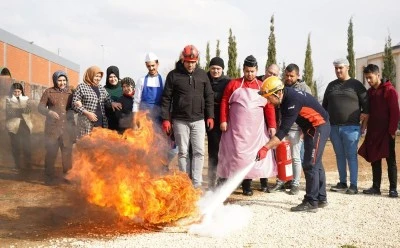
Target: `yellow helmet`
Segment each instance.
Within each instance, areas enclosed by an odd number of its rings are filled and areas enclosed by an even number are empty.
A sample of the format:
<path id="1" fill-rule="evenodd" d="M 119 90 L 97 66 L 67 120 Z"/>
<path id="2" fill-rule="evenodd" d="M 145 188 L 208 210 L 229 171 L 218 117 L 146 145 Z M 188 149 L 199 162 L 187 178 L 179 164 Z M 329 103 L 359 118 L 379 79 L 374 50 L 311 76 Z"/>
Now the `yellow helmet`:
<path id="1" fill-rule="evenodd" d="M 266 98 L 266 97 L 271 95 L 277 91 L 281 90 L 284 88 L 284 84 L 282 82 L 278 77 L 274 76 L 271 76 L 264 80 L 264 81 L 261 87 L 259 94 L 264 97 Z"/>

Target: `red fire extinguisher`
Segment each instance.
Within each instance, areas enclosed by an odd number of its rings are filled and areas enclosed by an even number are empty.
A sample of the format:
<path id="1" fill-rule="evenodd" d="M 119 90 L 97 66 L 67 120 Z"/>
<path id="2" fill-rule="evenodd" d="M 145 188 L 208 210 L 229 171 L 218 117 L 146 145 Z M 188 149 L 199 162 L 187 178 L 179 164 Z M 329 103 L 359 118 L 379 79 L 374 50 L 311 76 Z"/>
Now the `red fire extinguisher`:
<path id="1" fill-rule="evenodd" d="M 276 156 L 278 171 L 278 178 L 283 181 L 288 181 L 293 179 L 293 175 L 292 160 L 291 153 L 290 142 L 285 139 L 283 139 L 276 149 Z"/>

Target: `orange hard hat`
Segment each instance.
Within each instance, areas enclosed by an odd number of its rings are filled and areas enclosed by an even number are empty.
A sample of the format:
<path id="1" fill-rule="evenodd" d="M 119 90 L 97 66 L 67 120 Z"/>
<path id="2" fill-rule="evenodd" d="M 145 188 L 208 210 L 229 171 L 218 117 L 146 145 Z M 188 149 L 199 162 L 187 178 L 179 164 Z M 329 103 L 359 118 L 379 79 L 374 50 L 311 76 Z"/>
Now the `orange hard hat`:
<path id="1" fill-rule="evenodd" d="M 182 52 L 182 57 L 184 61 L 188 61 L 195 62 L 197 61 L 199 57 L 199 53 L 196 47 L 192 45 L 189 45 L 185 46 Z"/>

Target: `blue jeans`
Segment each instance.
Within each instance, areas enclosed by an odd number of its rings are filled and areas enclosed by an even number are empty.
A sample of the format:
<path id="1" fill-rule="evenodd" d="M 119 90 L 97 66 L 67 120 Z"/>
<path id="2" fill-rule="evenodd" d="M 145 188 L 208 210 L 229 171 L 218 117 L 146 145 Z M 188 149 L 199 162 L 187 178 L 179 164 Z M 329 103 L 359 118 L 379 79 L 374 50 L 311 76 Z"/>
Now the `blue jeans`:
<path id="1" fill-rule="evenodd" d="M 299 130 L 290 130 L 288 134 L 287 138 L 290 143 L 292 160 L 293 176 L 292 186 L 299 186 L 302 168 L 301 149 L 303 146 L 303 139 L 299 137 L 301 136 L 301 131 Z"/>
<path id="2" fill-rule="evenodd" d="M 350 184 L 357 187 L 358 175 L 358 157 L 357 152 L 358 148 L 358 144 L 360 136 L 360 126 L 356 125 L 348 126 L 344 126 L 332 125 L 331 129 L 330 138 L 336 155 L 337 165 L 339 176 L 340 183 L 347 184 L 347 171 L 346 162 L 348 163 L 350 175 Z"/>
<path id="3" fill-rule="evenodd" d="M 205 123 L 203 119 L 201 120 L 192 122 L 186 121 L 177 120 L 173 120 L 173 125 L 175 141 L 178 148 L 178 164 L 180 170 L 187 173 L 192 180 L 192 182 L 195 188 L 201 187 L 202 183 L 202 175 L 204 163 L 205 132 Z M 191 162 L 189 156 L 189 141 L 191 145 L 193 153 L 193 158 Z"/>

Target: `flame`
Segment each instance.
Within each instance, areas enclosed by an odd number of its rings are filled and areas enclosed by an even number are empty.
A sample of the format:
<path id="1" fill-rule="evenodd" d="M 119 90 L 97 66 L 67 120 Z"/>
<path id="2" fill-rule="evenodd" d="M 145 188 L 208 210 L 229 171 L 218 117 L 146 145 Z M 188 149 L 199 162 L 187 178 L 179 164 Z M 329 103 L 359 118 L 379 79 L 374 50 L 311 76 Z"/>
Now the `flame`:
<path id="1" fill-rule="evenodd" d="M 137 113 L 141 126 L 139 130 L 128 129 L 121 135 L 114 131 L 101 128 L 94 128 L 91 134 L 80 139 L 75 150 L 73 167 L 68 177 L 73 180 L 79 181 L 81 190 L 89 202 L 96 205 L 115 209 L 121 215 L 139 221 L 153 224 L 168 223 L 186 217 L 198 215 L 197 202 L 200 197 L 201 191 L 193 187 L 190 179 L 187 174 L 179 171 L 166 171 L 168 144 L 165 136 L 153 129 L 153 123 L 146 117 L 146 113 Z"/>

